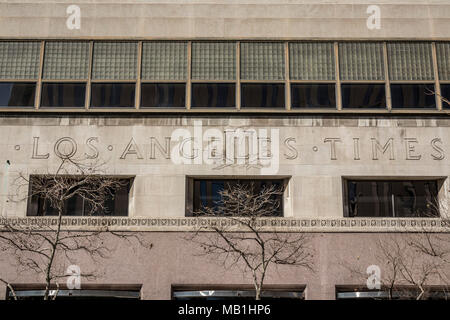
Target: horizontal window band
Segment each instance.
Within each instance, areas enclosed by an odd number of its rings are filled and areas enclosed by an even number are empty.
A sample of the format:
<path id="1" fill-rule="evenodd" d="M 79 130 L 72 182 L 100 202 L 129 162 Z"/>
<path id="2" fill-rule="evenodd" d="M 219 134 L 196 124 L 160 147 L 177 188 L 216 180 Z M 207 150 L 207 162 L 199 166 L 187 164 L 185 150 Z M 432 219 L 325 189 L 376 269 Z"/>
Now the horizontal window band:
<path id="1" fill-rule="evenodd" d="M 395 80 L 397 81 L 390 80 L 389 82 L 392 84 L 435 84 L 436 82 L 432 80 L 425 81 L 421 81 L 413 80 L 415 81 L 399 80 Z"/>
<path id="2" fill-rule="evenodd" d="M 117 298 L 140 299 L 140 291 L 113 290 L 92 290 L 88 289 L 70 290 L 66 290 L 58 290 L 57 297 L 68 297 L 99 298 L 103 297 L 108 298 Z M 46 290 L 15 290 L 15 294 L 17 298 L 39 297 L 43 297 Z M 53 297 L 56 291 L 55 289 L 49 291 L 49 296 Z M 13 298 L 13 293 L 9 291 L 9 296 Z"/>
<path id="3" fill-rule="evenodd" d="M 231 83 L 235 84 L 239 81 L 235 80 L 207 80 L 195 79 L 197 80 L 192 80 L 189 82 L 194 83 Z M 243 82 L 242 80 L 241 83 Z"/>
<path id="4" fill-rule="evenodd" d="M 113 83 L 111 84 L 118 83 L 129 83 L 133 84 L 138 82 L 135 80 L 92 80 L 89 82 L 94 83 Z"/>
<path id="5" fill-rule="evenodd" d="M 0 83 L 9 82 L 31 82 L 36 83 L 39 81 L 35 79 L 0 79 Z"/>
<path id="6" fill-rule="evenodd" d="M 104 107 L 91 107 L 86 109 L 81 109 L 74 110 L 74 112 L 93 113 L 104 113 L 108 112 L 127 113 L 172 113 L 176 112 L 179 113 L 194 114 L 203 110 L 206 113 L 230 113 L 234 114 L 257 113 L 267 114 L 271 113 L 284 114 L 325 114 L 340 115 L 363 114 L 367 115 L 371 114 L 388 115 L 409 115 L 413 114 L 422 115 L 450 115 L 449 110 L 439 110 L 436 108 L 398 108 L 390 110 L 385 108 L 381 109 L 361 108 L 354 109 L 350 108 L 346 108 L 342 110 L 338 110 L 334 108 L 298 108 L 289 110 L 280 108 L 268 108 L 248 107 L 240 109 L 232 108 L 195 108 L 195 110 L 190 110 L 186 108 L 163 108 L 159 107 L 151 108 L 137 109 L 134 107 L 116 107 L 112 108 Z M 71 112 L 68 108 L 54 107 L 43 107 L 36 109 L 33 107 L 0 107 L 0 112 L 9 113 L 17 112 L 18 113 L 36 113 L 61 112 L 62 114 Z"/>
<path id="7" fill-rule="evenodd" d="M 160 80 L 156 79 L 152 80 L 147 80 L 141 80 L 140 82 L 141 84 L 148 83 L 187 83 L 187 81 L 185 80 Z"/>
<path id="8" fill-rule="evenodd" d="M 382 80 L 346 80 L 341 80 L 340 83 L 343 84 L 386 84 L 386 81 Z M 423 83 L 425 82 L 420 82 Z M 393 83 L 392 81 L 391 83 Z"/>
<path id="9" fill-rule="evenodd" d="M 210 290 L 206 289 L 204 290 L 196 291 L 192 290 L 186 291 L 177 290 L 173 292 L 173 297 L 176 299 L 201 298 L 205 299 L 209 297 L 214 298 L 225 298 L 229 299 L 236 298 L 254 298 L 256 292 L 252 290 Z M 274 298 L 297 299 L 304 299 L 304 290 L 294 291 L 286 291 L 276 290 L 278 291 L 267 289 L 269 290 L 262 290 L 261 295 L 262 298 Z"/>
<path id="10" fill-rule="evenodd" d="M 43 78 L 42 83 L 86 83 L 90 80 L 86 79 L 73 79 L 75 80 L 67 79 L 62 80 L 56 79 L 44 79 Z"/>

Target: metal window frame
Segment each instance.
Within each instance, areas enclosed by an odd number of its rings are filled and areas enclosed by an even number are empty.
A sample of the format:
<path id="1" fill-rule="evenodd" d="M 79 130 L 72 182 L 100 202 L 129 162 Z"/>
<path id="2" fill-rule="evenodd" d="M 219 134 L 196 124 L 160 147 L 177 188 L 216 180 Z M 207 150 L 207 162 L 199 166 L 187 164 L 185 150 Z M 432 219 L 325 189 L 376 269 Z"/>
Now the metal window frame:
<path id="1" fill-rule="evenodd" d="M 373 177 L 351 176 L 343 176 L 341 181 L 342 189 L 342 195 L 343 203 L 342 201 L 343 215 L 344 218 L 359 218 L 354 216 L 350 216 L 349 201 L 348 181 L 369 182 L 381 182 L 392 183 L 396 182 L 419 181 L 427 181 L 436 183 L 437 195 L 438 200 L 439 200 L 445 197 L 445 188 L 443 187 L 447 178 L 448 177 L 425 177 L 409 176 L 387 177 L 379 176 L 381 177 Z M 396 218 L 395 212 L 395 208 L 392 206 L 392 211 L 393 215 L 389 216 L 369 217 L 372 219 L 386 219 Z M 439 207 L 438 218 L 443 218 L 442 216 L 441 207 Z M 427 219 L 434 217 L 420 217 Z M 391 192 L 389 195 L 393 195 Z M 366 216 L 361 218 L 367 218 Z"/>
<path id="2" fill-rule="evenodd" d="M 385 290 L 368 291 L 364 290 L 359 290 L 355 291 L 336 291 L 336 300 L 355 299 L 389 299 L 389 292 Z M 394 291 L 392 294 L 392 298 L 397 299 L 415 299 L 416 297 L 412 291 L 409 295 L 408 292 L 402 292 Z M 431 291 L 430 293 L 431 297 L 444 299 L 449 298 L 449 294 L 444 291 Z"/>
<path id="3" fill-rule="evenodd" d="M 229 299 L 250 298 L 254 298 L 255 294 L 255 290 L 245 290 L 241 289 L 239 290 L 176 290 L 172 292 L 172 299 L 176 299 L 203 298 L 216 298 Z M 261 298 L 272 299 L 298 299 L 303 300 L 305 297 L 305 289 L 294 291 L 268 290 L 262 290 L 261 294 Z"/>
<path id="4" fill-rule="evenodd" d="M 119 113 L 125 112 L 166 113 L 180 112 L 185 113 L 193 112 L 198 113 L 231 113 L 244 111 L 241 107 L 241 83 L 283 83 L 285 87 L 285 108 L 246 108 L 244 112 L 255 113 L 307 114 L 312 113 L 337 114 L 350 112 L 356 114 L 449 114 L 449 111 L 444 109 L 440 94 L 440 84 L 450 84 L 450 81 L 443 81 L 439 79 L 436 45 L 436 41 L 422 40 L 431 44 L 432 50 L 432 60 L 434 80 L 420 81 L 391 81 L 389 74 L 389 62 L 387 48 L 387 44 L 391 42 L 417 42 L 417 40 L 413 41 L 400 40 L 370 41 L 382 43 L 383 47 L 383 53 L 385 80 L 369 81 L 342 81 L 340 76 L 339 43 L 346 42 L 345 40 L 328 40 L 334 44 L 335 73 L 335 80 L 321 80 L 317 81 L 303 80 L 290 80 L 289 43 L 312 42 L 308 40 L 256 40 L 224 39 L 219 41 L 235 42 L 236 46 L 236 80 L 193 80 L 191 76 L 192 62 L 192 40 L 173 39 L 157 40 L 161 41 L 183 41 L 187 43 L 187 80 L 174 80 L 142 79 L 142 59 L 143 43 L 153 40 L 134 40 L 118 39 L 112 40 L 106 39 L 102 40 L 80 39 L 89 42 L 89 64 L 88 78 L 71 80 L 43 79 L 43 68 L 45 53 L 45 46 L 46 42 L 63 41 L 71 41 L 62 39 L 42 39 L 40 43 L 39 75 L 38 79 L 0 79 L 0 82 L 31 82 L 36 84 L 35 102 L 34 107 L 0 107 L 0 112 L 39 112 L 61 112 L 66 113 L 86 111 L 96 113 L 112 112 Z M 97 80 L 92 79 L 93 65 L 93 47 L 95 42 L 137 42 L 137 62 L 136 79 L 130 80 L 115 80 L 111 79 Z M 284 80 L 241 80 L 241 57 L 240 47 L 242 41 L 249 42 L 272 42 L 283 43 L 285 65 L 284 74 Z M 341 83 L 384 83 L 386 88 L 386 107 L 378 110 L 360 108 L 360 109 L 342 109 Z M 141 83 L 186 83 L 186 104 L 184 108 L 140 108 L 141 90 Z M 335 84 L 336 92 L 336 108 L 303 108 L 291 109 L 291 83 L 330 83 Z M 191 83 L 236 83 L 236 96 L 235 107 L 229 108 L 199 108 L 191 109 Z M 41 108 L 42 82 L 61 82 L 86 83 L 86 95 L 85 108 L 49 107 Z M 121 108 L 90 108 L 91 88 L 91 83 L 135 83 L 135 107 Z M 430 109 L 423 108 L 409 109 L 392 109 L 392 101 L 390 85 L 395 83 L 414 84 L 434 84 L 435 90 L 436 108 Z M 20 39 L 16 40 L 12 39 L 4 41 L 36 42 L 36 39 L 24 40 Z M 354 42 L 367 42 L 367 40 L 350 40 Z M 219 40 L 200 40 L 214 42 Z M 328 41 L 324 39 L 316 42 Z"/>
<path id="5" fill-rule="evenodd" d="M 56 298 L 60 297 L 101 298 L 115 298 L 136 299 L 141 299 L 140 291 L 136 290 L 90 290 L 92 289 L 67 290 L 63 289 L 58 291 Z M 15 294 L 19 299 L 23 298 L 44 297 L 45 290 L 15 290 Z M 50 290 L 49 297 L 54 297 L 56 293 L 56 290 Z M 7 295 L 11 299 L 14 295 L 10 290 Z"/>

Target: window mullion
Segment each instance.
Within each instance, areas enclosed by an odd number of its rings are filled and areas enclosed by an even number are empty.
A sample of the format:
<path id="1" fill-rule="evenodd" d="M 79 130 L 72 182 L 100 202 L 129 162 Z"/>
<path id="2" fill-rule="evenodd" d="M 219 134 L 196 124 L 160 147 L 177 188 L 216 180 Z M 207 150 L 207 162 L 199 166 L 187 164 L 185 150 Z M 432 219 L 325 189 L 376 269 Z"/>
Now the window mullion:
<path id="1" fill-rule="evenodd" d="M 236 44 L 236 100 L 235 98 L 236 104 L 236 109 L 239 110 L 241 109 L 241 97 L 240 78 L 240 41 L 237 41 Z"/>
<path id="2" fill-rule="evenodd" d="M 187 57 L 188 61 L 187 68 L 187 73 L 186 92 L 186 109 L 191 109 L 191 79 L 192 59 L 192 41 L 188 41 L 187 47 L 188 52 Z"/>
<path id="3" fill-rule="evenodd" d="M 290 72 L 289 53 L 289 42 L 285 42 L 284 46 L 285 60 L 285 109 L 290 110 L 291 110 L 291 103 L 290 84 L 290 77 L 289 70 Z"/>
<path id="4" fill-rule="evenodd" d="M 85 109 L 89 109 L 90 105 L 91 85 L 92 74 L 93 62 L 93 48 L 94 44 L 93 41 L 90 41 L 89 46 L 89 57 L 88 76 L 86 88 L 86 92 Z"/>
<path id="5" fill-rule="evenodd" d="M 41 41 L 40 51 L 39 64 L 39 72 L 38 79 L 36 84 L 35 101 L 35 109 L 39 109 L 40 105 L 41 89 L 43 70 L 45 45 L 45 41 Z"/>
<path id="6" fill-rule="evenodd" d="M 342 110 L 342 99 L 341 88 L 339 59 L 339 47 L 338 42 L 334 42 L 334 49 L 335 69 L 335 73 L 336 93 L 336 104 L 337 110 Z"/>
<path id="7" fill-rule="evenodd" d="M 392 110 L 392 101 L 390 84 L 389 71 L 388 61 L 387 44 L 386 42 L 383 42 L 383 51 L 384 69 L 385 81 L 386 101 L 388 111 Z"/>
<path id="8" fill-rule="evenodd" d="M 137 68 L 136 88 L 135 89 L 135 108 L 138 109 L 140 108 L 141 85 L 141 73 L 142 67 L 141 69 L 142 61 L 142 41 L 138 41 L 138 47 Z"/>
<path id="9" fill-rule="evenodd" d="M 436 43 L 432 41 L 432 55 L 433 67 L 435 83 L 435 95 L 437 108 L 438 110 L 442 110 L 442 103 L 440 86 L 437 59 Z"/>

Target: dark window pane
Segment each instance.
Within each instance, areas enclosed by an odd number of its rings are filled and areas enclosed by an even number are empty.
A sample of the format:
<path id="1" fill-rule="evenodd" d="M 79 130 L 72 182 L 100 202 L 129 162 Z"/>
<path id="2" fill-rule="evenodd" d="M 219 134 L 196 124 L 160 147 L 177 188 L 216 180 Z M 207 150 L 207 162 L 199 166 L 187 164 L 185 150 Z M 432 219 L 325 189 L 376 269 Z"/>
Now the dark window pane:
<path id="1" fill-rule="evenodd" d="M 192 83 L 192 107 L 206 108 L 211 107 L 215 108 L 226 107 L 235 107 L 235 84 L 225 83 Z"/>
<path id="2" fill-rule="evenodd" d="M 284 108 L 285 104 L 285 89 L 284 84 L 262 84 L 244 83 L 241 87 L 241 107 L 246 108 L 246 107 L 253 108 Z"/>
<path id="3" fill-rule="evenodd" d="M 135 103 L 135 83 L 93 83 L 91 89 L 91 107 L 134 107 Z"/>
<path id="4" fill-rule="evenodd" d="M 193 290 L 186 291 L 184 290 L 174 290 L 172 296 L 174 300 L 182 300 L 215 301 L 235 299 L 244 300 L 255 300 L 255 290 L 241 290 L 243 289 L 235 290 L 231 289 L 227 290 L 208 290 L 202 289 L 201 291 Z M 290 291 L 270 290 L 264 290 L 261 294 L 261 300 L 284 300 L 288 299 L 303 300 L 304 298 L 304 294 L 303 290 Z"/>
<path id="5" fill-rule="evenodd" d="M 291 100 L 292 108 L 336 108 L 336 101 L 335 84 L 291 84 Z"/>
<path id="6" fill-rule="evenodd" d="M 144 83 L 141 87 L 141 107 L 156 107 L 169 108 L 173 107 L 180 108 L 185 108 L 185 96 L 186 96 L 184 83 Z"/>
<path id="7" fill-rule="evenodd" d="M 341 88 L 342 100 L 342 104 L 343 108 L 386 108 L 386 103 L 385 84 L 342 84 Z"/>
<path id="8" fill-rule="evenodd" d="M 391 84 L 392 108 L 436 108 L 435 95 L 430 93 L 434 91 L 434 85 L 430 84 Z"/>
<path id="9" fill-rule="evenodd" d="M 442 103 L 442 107 L 448 109 L 450 108 L 450 84 L 441 84 L 441 96 L 443 99 Z"/>
<path id="10" fill-rule="evenodd" d="M 347 181 L 347 194 L 348 216 L 353 217 L 426 217 L 439 216 L 439 211 L 436 205 L 438 197 L 437 181 L 433 181 L 412 180 L 410 181 Z"/>
<path id="11" fill-rule="evenodd" d="M 436 202 L 438 194 L 436 181 L 400 181 L 396 182 L 392 182 L 392 193 L 395 217 L 417 217 L 438 216 L 436 210 Z"/>
<path id="12" fill-rule="evenodd" d="M 84 107 L 85 103 L 85 99 L 86 85 L 83 83 L 42 83 L 42 90 L 41 107 Z"/>
<path id="13" fill-rule="evenodd" d="M 35 95 L 35 91 L 36 87 L 35 83 L 20 83 L 14 82 L 10 83 L 0 83 L 0 106 L 3 107 L 9 106 L 12 107 L 30 107 L 34 106 Z"/>
<path id="14" fill-rule="evenodd" d="M 216 209 L 221 199 L 221 191 L 226 190 L 231 190 L 239 184 L 245 188 L 252 188 L 252 194 L 256 196 L 265 188 L 267 188 L 273 185 L 278 189 L 284 189 L 284 182 L 282 179 L 274 180 L 267 180 L 257 179 L 253 180 L 247 179 L 218 180 L 200 179 L 194 180 L 193 201 L 193 211 L 196 212 L 205 207 L 214 208 Z M 279 194 L 273 199 L 279 202 L 278 211 L 273 213 L 274 216 L 283 216 L 282 205 L 282 194 Z"/>
<path id="15" fill-rule="evenodd" d="M 77 194 L 66 200 L 63 205 L 63 216 L 86 216 L 90 215 L 95 216 L 128 216 L 128 207 L 129 193 L 131 185 L 131 179 L 121 179 L 121 186 L 108 191 L 108 195 L 103 203 L 103 209 L 91 210 L 92 208 L 87 201 Z M 27 216 L 54 216 L 58 215 L 58 210 L 51 205 L 49 201 L 44 198 L 41 194 L 37 194 L 35 190 L 30 190 L 32 195 L 29 201 L 27 211 Z M 73 188 L 76 183 L 75 178 L 73 184 L 65 183 L 66 186 Z M 60 188 L 61 192 L 64 192 L 64 189 Z"/>
<path id="16" fill-rule="evenodd" d="M 392 211 L 391 206 L 391 199 L 389 189 L 389 183 L 381 181 L 348 181 L 347 185 L 349 214 L 350 217 L 385 217 L 390 216 Z"/>

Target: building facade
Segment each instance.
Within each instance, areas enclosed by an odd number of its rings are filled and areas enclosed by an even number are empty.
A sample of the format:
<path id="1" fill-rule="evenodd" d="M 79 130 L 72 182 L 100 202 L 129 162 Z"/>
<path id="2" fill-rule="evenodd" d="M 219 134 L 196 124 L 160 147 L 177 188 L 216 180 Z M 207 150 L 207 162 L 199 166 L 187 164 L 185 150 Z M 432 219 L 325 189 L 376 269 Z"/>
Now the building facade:
<path id="1" fill-rule="evenodd" d="M 36 0 L 25 3 L 5 0 L 0 3 L 0 166 L 2 215 L 23 226 L 45 222 L 51 225 L 55 220 L 37 200 L 17 201 L 16 177 L 22 174 L 28 177 L 56 172 L 63 158 L 83 158 L 104 163 L 104 174 L 130 181 L 121 193 L 114 197 L 107 217 L 87 216 L 83 202 L 71 202 L 63 227 L 75 231 L 92 230 L 103 224 L 114 230 L 138 233 L 154 244 L 150 251 L 110 239 L 115 252 L 107 263 L 96 263 L 81 255 L 75 263 L 86 269 L 95 268 L 99 276 L 82 282 L 82 288 L 145 299 L 195 298 L 212 291 L 233 295 L 252 288 L 251 279 L 234 269 L 225 270 L 212 261 L 196 255 L 198 248 L 184 237 L 196 229 L 197 219 L 191 216 L 197 207 L 212 201 L 226 181 L 237 180 L 284 185 L 280 215 L 266 219 L 268 232 L 312 233 L 313 239 L 315 273 L 291 266 L 276 269 L 266 281 L 267 288 L 281 296 L 311 299 L 336 299 L 367 284 L 348 270 L 344 264 L 366 267 L 385 263 L 375 255 L 377 239 L 414 233 L 424 229 L 446 237 L 450 202 L 450 4 L 449 0 L 409 1 L 354 0 L 350 1 L 267 0 L 251 1 L 97 1 L 57 2 Z M 13 264 L 11 255 L 0 254 L 0 278 L 7 279 L 22 291 L 39 290 L 42 278 Z M 0 298 L 7 298 L 7 287 L 0 283 Z M 437 280 L 430 285 L 441 286 L 445 283 Z M 32 192 L 28 186 L 19 192 Z"/>

